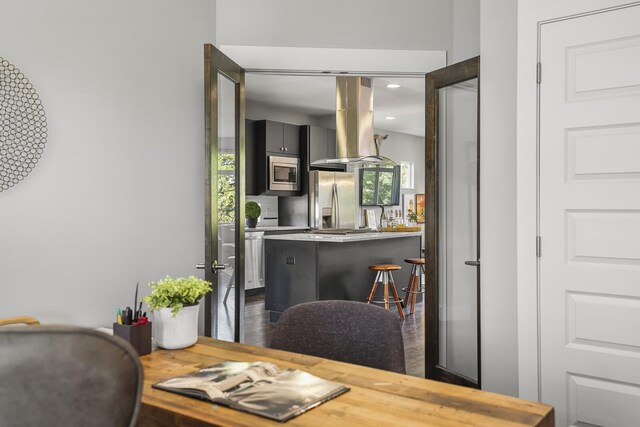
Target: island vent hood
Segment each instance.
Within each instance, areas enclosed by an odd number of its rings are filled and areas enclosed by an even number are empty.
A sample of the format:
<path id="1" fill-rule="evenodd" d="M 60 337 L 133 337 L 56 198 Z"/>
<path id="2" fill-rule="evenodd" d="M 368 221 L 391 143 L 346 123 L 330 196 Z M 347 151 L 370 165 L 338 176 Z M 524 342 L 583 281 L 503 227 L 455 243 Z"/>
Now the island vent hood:
<path id="1" fill-rule="evenodd" d="M 379 155 L 374 139 L 373 122 L 373 97 L 372 78 L 359 76 L 337 76 L 336 81 L 336 159 L 322 159 L 312 162 L 311 166 L 320 166 L 328 164 L 360 164 L 365 163 L 380 164 L 395 163 L 386 158 Z"/>

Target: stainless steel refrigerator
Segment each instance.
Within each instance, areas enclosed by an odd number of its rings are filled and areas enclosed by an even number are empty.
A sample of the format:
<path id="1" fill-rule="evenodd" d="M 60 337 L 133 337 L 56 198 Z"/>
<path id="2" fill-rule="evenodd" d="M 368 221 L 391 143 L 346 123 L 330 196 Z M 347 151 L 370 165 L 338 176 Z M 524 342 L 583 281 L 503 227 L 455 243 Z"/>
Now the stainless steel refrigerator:
<path id="1" fill-rule="evenodd" d="M 353 173 L 346 172 L 312 171 L 309 174 L 309 224 L 312 229 L 355 229 L 356 209 L 356 197 L 355 178 Z"/>

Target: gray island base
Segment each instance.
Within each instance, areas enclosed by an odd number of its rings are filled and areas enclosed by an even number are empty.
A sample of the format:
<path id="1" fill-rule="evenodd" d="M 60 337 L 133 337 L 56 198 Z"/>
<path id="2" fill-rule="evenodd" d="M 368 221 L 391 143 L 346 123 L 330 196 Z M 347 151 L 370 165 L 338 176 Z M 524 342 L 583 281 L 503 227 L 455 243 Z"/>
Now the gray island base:
<path id="1" fill-rule="evenodd" d="M 421 258 L 421 244 L 422 232 L 373 232 L 345 236 L 305 234 L 291 234 L 264 237 L 266 278 L 265 289 L 265 308 L 270 311 L 270 321 L 275 322 L 286 309 L 300 303 L 322 300 L 348 300 L 365 302 L 369 294 L 375 275 L 368 267 L 375 264 L 399 264 L 403 269 L 392 273 L 401 298 L 405 298 L 402 289 L 407 286 L 411 266 L 403 262 L 405 258 Z M 382 286 L 378 286 L 377 296 L 381 296 Z"/>

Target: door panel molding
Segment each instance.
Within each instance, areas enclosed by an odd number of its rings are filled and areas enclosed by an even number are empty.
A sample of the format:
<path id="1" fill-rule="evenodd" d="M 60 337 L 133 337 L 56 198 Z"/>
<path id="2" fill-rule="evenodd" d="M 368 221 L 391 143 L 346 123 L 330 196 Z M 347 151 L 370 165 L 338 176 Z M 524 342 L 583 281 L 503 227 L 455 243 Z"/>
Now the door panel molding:
<path id="1" fill-rule="evenodd" d="M 542 256 L 537 260 L 538 326 L 537 330 L 539 398 L 555 407 L 556 421 L 559 425 L 582 423 L 601 425 L 632 425 L 637 418 L 640 402 L 640 378 L 638 374 L 640 341 L 633 333 L 634 325 L 640 325 L 640 293 L 637 288 L 640 260 L 640 247 L 635 236 L 640 236 L 640 207 L 637 196 L 639 188 L 637 160 L 640 153 L 637 142 L 639 118 L 636 107 L 640 97 L 640 80 L 631 73 L 640 60 L 640 31 L 637 26 L 640 10 L 637 4 L 624 9 L 614 8 L 541 23 L 538 30 L 538 58 L 542 68 L 542 80 L 538 86 L 537 115 L 537 233 L 543 240 Z"/>

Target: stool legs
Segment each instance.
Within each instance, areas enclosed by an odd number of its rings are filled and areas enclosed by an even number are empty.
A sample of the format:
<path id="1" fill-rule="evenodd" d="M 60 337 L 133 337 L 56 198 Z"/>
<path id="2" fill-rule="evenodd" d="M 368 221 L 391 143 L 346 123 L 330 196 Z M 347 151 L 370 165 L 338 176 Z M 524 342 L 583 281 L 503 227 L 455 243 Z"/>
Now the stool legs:
<path id="1" fill-rule="evenodd" d="M 385 310 L 389 310 L 389 286 L 390 288 L 401 319 L 404 319 L 404 314 L 402 308 L 402 302 L 399 297 L 392 274 L 388 271 L 378 271 L 367 300 L 367 304 L 370 304 L 372 301 L 379 282 L 383 282 L 384 300 L 379 302 L 384 303 Z"/>
<path id="2" fill-rule="evenodd" d="M 399 297 L 397 291 L 393 277 L 389 271 L 389 277 L 392 291 L 397 308 L 401 319 L 404 319 L 404 314 L 402 309 L 402 305 Z"/>
<path id="3" fill-rule="evenodd" d="M 388 288 L 388 284 L 389 280 L 388 277 L 389 273 L 385 271 L 385 272 L 382 273 L 383 277 L 384 291 L 384 305 L 386 310 L 389 310 L 388 297 L 389 297 Z"/>
<path id="4" fill-rule="evenodd" d="M 378 280 L 380 276 L 381 272 L 378 272 L 373 283 L 371 291 L 367 300 L 367 302 L 369 305 L 372 300 L 378 284 Z"/>
<path id="5" fill-rule="evenodd" d="M 411 297 L 411 304 L 410 315 L 414 314 L 418 290 L 420 286 L 421 280 L 419 276 L 419 274 L 417 266 L 416 267 L 414 272 L 413 281 L 412 279 L 413 283 L 412 289 L 413 287 L 413 293 Z"/>
<path id="6" fill-rule="evenodd" d="M 413 296 L 412 292 L 413 288 L 413 278 L 415 273 L 416 267 L 416 265 L 412 265 L 407 288 L 406 287 L 404 302 L 404 307 L 408 307 L 411 297 Z"/>
<path id="7" fill-rule="evenodd" d="M 424 265 L 418 265 L 413 264 L 410 274 L 408 285 L 406 289 L 404 307 L 408 307 L 410 303 L 410 315 L 414 314 L 417 297 L 417 294 L 424 292 L 421 284 L 422 280 L 422 276 L 424 273 Z"/>

